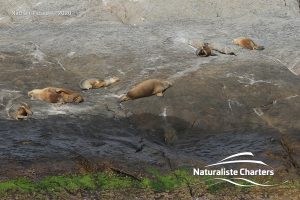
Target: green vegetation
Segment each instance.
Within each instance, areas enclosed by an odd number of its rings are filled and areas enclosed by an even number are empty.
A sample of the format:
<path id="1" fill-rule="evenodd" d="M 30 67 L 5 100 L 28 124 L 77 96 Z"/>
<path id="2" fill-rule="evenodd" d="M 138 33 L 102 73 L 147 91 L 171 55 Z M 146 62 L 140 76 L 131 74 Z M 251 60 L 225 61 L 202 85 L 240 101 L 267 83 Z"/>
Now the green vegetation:
<path id="1" fill-rule="evenodd" d="M 73 193 L 79 190 L 97 190 L 101 189 L 106 190 L 133 188 L 152 190 L 160 192 L 165 191 L 171 191 L 175 189 L 185 187 L 204 190 L 213 194 L 226 192 L 230 191 L 231 194 L 240 192 L 243 190 L 248 190 L 251 188 L 237 187 L 231 184 L 214 180 L 210 177 L 204 176 L 192 176 L 189 170 L 177 170 L 168 174 L 161 174 L 157 169 L 149 169 L 148 172 L 149 176 L 139 180 L 132 177 L 111 172 L 103 172 L 95 174 L 91 174 L 67 176 L 51 176 L 35 182 L 25 178 L 14 180 L 12 180 L 0 183 L 0 194 L 7 194 L 15 192 L 26 193 L 46 193 L 57 194 L 65 192 L 69 192 Z M 282 185 L 282 187 L 289 188 L 300 188 L 299 182 L 287 183 Z M 272 181 L 268 179 L 269 184 Z"/>
<path id="2" fill-rule="evenodd" d="M 42 193 L 59 193 L 65 191 L 71 192 L 75 192 L 81 189 L 87 190 L 106 189 L 134 188 L 148 189 L 158 191 L 170 191 L 182 186 L 188 182 L 193 183 L 197 180 L 199 180 L 198 177 L 194 177 L 189 175 L 188 171 L 182 170 L 177 170 L 173 173 L 161 175 L 158 170 L 152 169 L 148 169 L 149 177 L 143 178 L 140 180 L 138 180 L 128 176 L 123 176 L 115 173 L 109 172 L 104 172 L 95 174 L 91 174 L 72 176 L 55 176 L 47 177 L 39 181 L 35 182 L 25 178 L 0 183 L 0 193 L 4 193 L 17 191 L 25 193 L 39 192 Z"/>
<path id="3" fill-rule="evenodd" d="M 182 186 L 183 182 L 182 180 L 178 179 L 176 175 L 175 174 L 161 175 L 158 170 L 154 169 L 149 169 L 148 172 L 154 177 L 150 178 L 144 178 L 141 183 L 143 183 L 141 184 L 147 188 L 152 189 L 153 189 L 157 191 L 169 191 L 175 188 Z"/>
<path id="4" fill-rule="evenodd" d="M 28 179 L 23 179 L 13 180 L 5 182 L 0 183 L 0 193 L 11 192 L 17 191 L 25 193 L 37 192 L 58 193 L 63 191 L 74 192 L 78 191 L 79 189 L 88 190 L 94 190 L 99 188 L 106 189 L 110 189 L 132 187 L 138 185 L 138 182 L 129 177 L 122 177 L 115 174 L 111 175 L 107 173 L 100 173 L 96 174 L 92 174 L 73 176 L 55 176 L 47 177 L 40 181 L 36 182 L 31 181 Z"/>

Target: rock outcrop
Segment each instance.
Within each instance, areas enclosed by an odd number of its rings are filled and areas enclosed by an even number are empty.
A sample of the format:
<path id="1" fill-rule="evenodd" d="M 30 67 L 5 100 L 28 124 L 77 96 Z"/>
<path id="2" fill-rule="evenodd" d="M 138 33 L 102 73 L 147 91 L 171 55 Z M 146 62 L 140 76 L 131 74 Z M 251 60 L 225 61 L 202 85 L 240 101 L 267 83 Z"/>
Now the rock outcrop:
<path id="1" fill-rule="evenodd" d="M 36 176 L 78 171 L 81 167 L 78 157 L 93 161 L 97 165 L 105 161 L 134 170 L 142 170 L 149 166 L 155 166 L 167 170 L 182 166 L 199 166 L 217 161 L 231 154 L 243 151 L 251 151 L 259 158 L 273 166 L 277 171 L 297 178 L 299 174 L 299 141 L 300 72 L 299 47 L 300 24 L 299 4 L 298 0 L 244 1 L 195 1 L 168 0 L 164 1 L 138 0 L 75 1 L 39 0 L 29 1 L 1 0 L 0 15 L 0 100 L 1 166 L 0 175 L 5 179 L 30 173 L 31 168 L 35 168 Z M 57 106 L 35 101 L 30 102 L 34 113 L 32 119 L 18 123 L 7 118 L 7 111 L 12 104 L 27 100 L 26 93 L 34 88 L 41 88 L 49 86 L 77 89 L 80 80 L 92 77 L 103 79 L 110 76 L 119 76 L 120 82 L 106 88 L 82 92 L 86 101 L 78 106 L 67 105 Z M 148 78 L 158 78 L 167 79 L 173 82 L 173 87 L 166 91 L 165 96 L 144 98 L 120 104 L 117 99 L 128 90 L 131 86 Z M 219 54 L 211 57 L 197 57 L 189 44 L 203 41 L 232 50 L 237 56 Z M 233 45 L 231 40 L 242 35 L 250 37 L 266 48 L 262 51 L 249 51 Z M 61 167 L 54 167 L 48 163 L 53 162 Z"/>

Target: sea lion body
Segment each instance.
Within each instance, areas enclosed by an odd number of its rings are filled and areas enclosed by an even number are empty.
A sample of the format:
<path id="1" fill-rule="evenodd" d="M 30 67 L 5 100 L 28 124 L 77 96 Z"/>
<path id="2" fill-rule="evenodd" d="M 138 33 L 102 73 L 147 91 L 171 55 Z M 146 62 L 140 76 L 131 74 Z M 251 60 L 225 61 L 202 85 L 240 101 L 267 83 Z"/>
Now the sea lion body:
<path id="1" fill-rule="evenodd" d="M 56 92 L 56 88 L 50 87 L 46 87 L 48 88 L 40 89 L 35 89 L 29 92 L 28 91 L 28 96 L 32 98 L 32 99 L 44 101 L 51 103 L 63 103 L 63 101 L 62 96 L 58 93 Z"/>
<path id="2" fill-rule="evenodd" d="M 84 100 L 82 96 L 78 93 L 68 89 L 51 87 L 46 87 L 48 88 L 40 89 L 35 89 L 29 92 L 28 91 L 28 96 L 34 99 L 45 101 L 51 103 L 79 103 L 83 101 Z"/>
<path id="3" fill-rule="evenodd" d="M 133 100 L 134 99 L 145 97 L 153 95 L 159 96 L 163 96 L 163 92 L 168 88 L 172 86 L 172 84 L 168 81 L 164 81 L 156 79 L 151 79 L 144 81 L 135 86 L 127 92 L 127 94 L 121 97 L 121 101 Z"/>
<path id="4" fill-rule="evenodd" d="M 196 50 L 196 55 L 198 56 L 207 57 L 212 55 L 212 50 L 209 46 L 208 43 L 204 43 L 201 47 Z"/>
<path id="5" fill-rule="evenodd" d="M 113 77 L 108 79 L 103 80 L 99 80 L 95 78 L 87 79 L 81 81 L 79 85 L 80 85 L 80 88 L 86 90 L 91 89 L 95 89 L 103 87 L 106 87 L 114 83 L 119 81 L 120 79 L 117 77 Z"/>
<path id="6" fill-rule="evenodd" d="M 32 113 L 31 109 L 28 104 L 22 102 L 18 105 L 13 105 L 9 110 L 9 116 L 14 119 L 19 120 L 23 120 L 29 118 L 32 114 L 33 116 L 33 111 Z"/>
<path id="7" fill-rule="evenodd" d="M 244 48 L 252 50 L 263 50 L 264 48 L 263 46 L 259 46 L 254 43 L 253 40 L 249 39 L 251 38 L 241 37 L 243 38 L 238 38 L 233 40 L 233 44 L 238 45 Z"/>
<path id="8" fill-rule="evenodd" d="M 100 81 L 97 79 L 92 78 L 94 79 L 90 79 L 82 80 L 80 83 L 80 88 L 83 89 L 87 90 L 90 89 L 96 89 L 104 86 L 104 82 L 102 81 Z"/>

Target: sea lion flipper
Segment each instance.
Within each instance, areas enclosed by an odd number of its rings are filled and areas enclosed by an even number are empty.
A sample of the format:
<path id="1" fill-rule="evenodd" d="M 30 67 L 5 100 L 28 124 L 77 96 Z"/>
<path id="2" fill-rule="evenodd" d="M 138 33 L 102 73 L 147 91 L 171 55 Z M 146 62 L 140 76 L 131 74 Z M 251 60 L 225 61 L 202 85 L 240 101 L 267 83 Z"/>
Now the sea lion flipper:
<path id="1" fill-rule="evenodd" d="M 29 116 L 25 116 L 20 115 L 16 116 L 17 121 L 19 119 L 24 119 L 28 117 Z"/>
<path id="2" fill-rule="evenodd" d="M 195 53 L 198 57 L 199 56 L 202 54 L 202 49 L 200 48 L 198 48 Z"/>
<path id="3" fill-rule="evenodd" d="M 27 107 L 23 106 L 21 107 L 24 108 L 25 112 L 26 110 L 27 115 L 33 115 L 33 113 L 30 108 L 31 107 Z"/>
<path id="4" fill-rule="evenodd" d="M 155 95 L 160 97 L 164 95 L 162 94 L 164 93 L 160 92 Z"/>

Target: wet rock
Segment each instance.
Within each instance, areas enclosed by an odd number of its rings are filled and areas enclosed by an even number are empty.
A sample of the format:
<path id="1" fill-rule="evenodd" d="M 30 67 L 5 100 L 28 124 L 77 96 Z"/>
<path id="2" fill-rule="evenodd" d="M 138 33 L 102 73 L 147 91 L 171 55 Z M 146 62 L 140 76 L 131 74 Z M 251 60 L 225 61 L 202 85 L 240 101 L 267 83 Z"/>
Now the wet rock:
<path id="1" fill-rule="evenodd" d="M 250 151 L 283 174 L 287 173 L 295 178 L 294 174 L 299 172 L 298 102 L 299 88 L 299 41 L 299 11 L 297 1 L 293 0 L 286 1 L 274 0 L 270 2 L 249 1 L 245 2 L 213 1 L 133 1 L 122 0 L 114 1 L 27 1 L 1 1 L 0 13 L 0 46 L 1 50 L 0 57 L 0 128 L 1 138 L 0 153 L 2 173 L 8 178 L 27 175 L 37 177 L 45 175 L 92 171 L 101 165 L 101 160 L 134 171 L 142 171 L 151 165 L 165 170 L 182 166 L 187 167 L 200 166 L 218 161 L 231 154 L 244 151 Z M 34 114 L 32 119 L 20 123 L 7 120 L 7 106 L 16 99 L 29 100 L 26 93 L 34 88 L 52 87 L 64 87 L 77 90 L 79 81 L 88 77 L 104 78 L 110 76 L 120 76 L 120 82 L 104 89 L 82 92 L 86 101 L 79 106 L 65 105 L 60 107 L 30 100 Z M 173 87 L 167 90 L 164 97 L 154 96 L 120 104 L 117 99 L 133 85 L 149 78 L 158 78 L 167 79 L 173 82 Z M 193 41 L 206 41 L 217 46 L 225 47 L 235 52 L 237 56 L 218 55 L 214 57 L 201 58 L 194 56 L 194 49 L 190 48 L 189 43 Z M 252 52 L 236 47 L 231 43 L 232 39 L 241 36 L 248 36 L 267 48 L 262 52 Z M 71 16 L 46 15 L 42 16 L 33 15 L 19 16 L 11 15 L 17 8 L 21 10 L 42 11 L 72 10 Z"/>
<path id="2" fill-rule="evenodd" d="M 264 158 L 271 162 L 278 167 L 284 163 L 284 157 L 289 154 L 286 150 L 281 148 L 280 138 L 285 136 L 278 125 L 271 124 L 265 117 L 267 113 L 276 108 L 277 104 L 273 105 L 273 103 L 280 99 L 291 99 L 300 92 L 298 86 L 300 79 L 292 74 L 286 69 L 266 63 L 233 63 L 225 65 L 213 66 L 208 65 L 200 70 L 185 77 L 179 78 L 174 81 L 173 87 L 168 90 L 163 98 L 155 97 L 150 97 L 130 102 L 125 102 L 124 106 L 132 112 L 135 117 L 132 123 L 143 130 L 154 132 L 155 127 L 158 131 L 162 123 L 158 120 L 155 124 L 154 115 L 158 119 L 164 109 L 168 120 L 178 133 L 178 138 L 177 147 L 183 151 L 191 154 L 191 150 L 187 151 L 187 149 L 194 149 L 194 153 L 199 149 L 202 155 L 214 157 L 218 155 L 211 155 L 216 150 L 209 150 L 209 145 L 223 147 L 224 154 L 221 156 L 222 152 L 217 153 L 221 157 L 229 154 L 234 151 L 240 151 L 244 148 L 255 152 L 264 157 L 268 156 L 263 152 L 271 150 L 280 154 L 282 158 Z M 286 128 L 289 136 L 295 138 L 295 144 L 299 142 L 296 135 L 292 136 L 297 125 L 298 114 L 290 115 L 290 111 L 294 108 L 284 106 L 280 111 L 276 111 L 277 115 L 283 116 L 277 120 L 281 126 Z M 230 138 L 241 138 L 247 136 L 252 136 L 254 140 L 248 138 L 244 143 L 241 139 L 239 145 L 228 148 L 224 142 Z M 184 123 L 172 122 L 172 118 L 180 118 Z M 262 108 L 262 115 L 255 112 L 254 108 Z M 263 137 L 274 137 L 275 143 Z M 290 105 L 296 106 L 299 104 L 291 101 Z M 154 116 L 152 117 L 143 117 L 141 116 Z M 259 149 L 259 142 L 262 146 Z M 198 141 L 196 145 L 195 140 Z"/>

